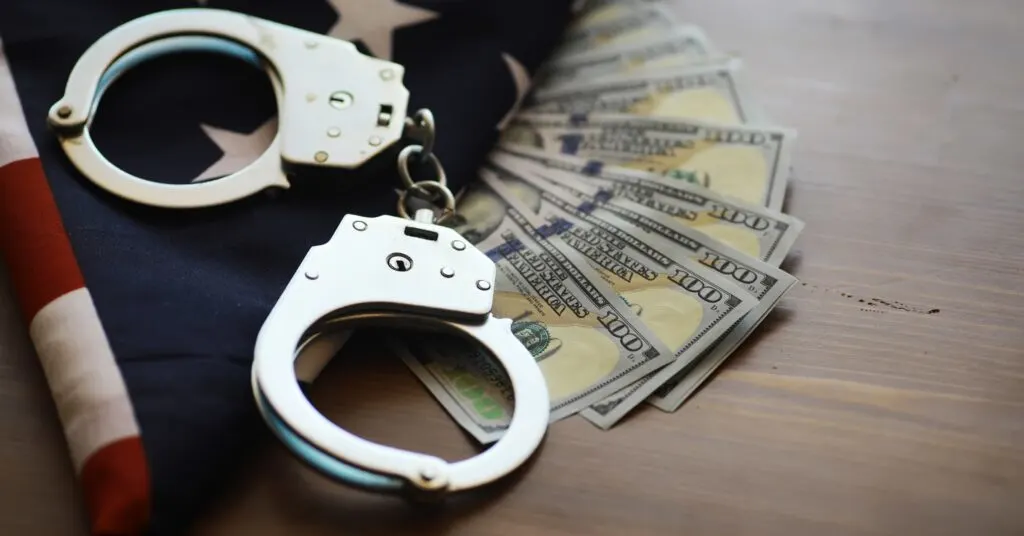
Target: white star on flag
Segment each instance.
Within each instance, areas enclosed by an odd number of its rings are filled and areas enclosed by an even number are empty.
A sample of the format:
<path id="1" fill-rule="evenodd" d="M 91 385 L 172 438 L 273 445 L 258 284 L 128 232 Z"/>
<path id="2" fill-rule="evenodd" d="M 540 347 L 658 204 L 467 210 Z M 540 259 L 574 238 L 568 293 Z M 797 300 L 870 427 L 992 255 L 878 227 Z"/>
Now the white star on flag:
<path id="1" fill-rule="evenodd" d="M 379 0 L 372 2 L 365 0 L 327 0 L 340 17 L 326 34 L 347 41 L 361 40 L 374 56 L 380 59 L 391 60 L 392 52 L 392 36 L 396 28 L 408 26 L 437 18 L 440 15 L 433 11 L 400 3 L 395 0 Z"/>
<path id="2" fill-rule="evenodd" d="M 204 124 L 200 125 L 203 130 L 224 154 L 221 158 L 192 181 L 194 183 L 201 182 L 222 177 L 240 170 L 257 159 L 270 145 L 276 135 L 277 125 L 277 118 L 273 117 L 249 134 L 240 133 Z"/>

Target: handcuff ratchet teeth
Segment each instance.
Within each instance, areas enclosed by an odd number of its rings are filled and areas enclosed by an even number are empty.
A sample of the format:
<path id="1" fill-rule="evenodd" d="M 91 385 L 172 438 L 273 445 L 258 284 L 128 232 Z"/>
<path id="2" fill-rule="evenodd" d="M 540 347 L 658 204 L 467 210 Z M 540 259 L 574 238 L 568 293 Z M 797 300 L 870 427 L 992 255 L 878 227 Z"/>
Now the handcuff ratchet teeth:
<path id="1" fill-rule="evenodd" d="M 387 149 L 404 135 L 409 94 L 402 81 L 404 73 L 402 65 L 364 55 L 350 42 L 231 11 L 203 8 L 183 8 L 153 13 L 122 24 L 94 42 L 78 60 L 68 78 L 63 97 L 49 108 L 48 124 L 56 132 L 66 155 L 89 180 L 111 193 L 141 204 L 171 208 L 205 207 L 232 202 L 271 187 L 288 188 L 287 175 L 304 167 L 355 168 Z M 211 51 L 237 56 L 265 69 L 277 100 L 278 132 L 267 151 L 247 167 L 217 180 L 191 184 L 165 184 L 139 178 L 115 166 L 100 154 L 88 131 L 104 89 L 130 66 L 155 56 L 189 49 Z"/>
<path id="2" fill-rule="evenodd" d="M 371 219 L 347 214 L 328 243 L 311 248 L 268 317 L 257 338 L 252 376 L 254 396 L 270 428 L 298 457 L 322 473 L 353 486 L 376 491 L 430 496 L 474 488 L 504 477 L 529 459 L 545 436 L 549 420 L 549 399 L 546 382 L 530 353 L 511 332 L 511 320 L 491 316 L 496 272 L 494 262 L 450 228 L 430 223 L 430 210 L 422 209 L 414 222 L 385 214 Z M 475 457 L 450 464 L 439 458 L 376 444 L 347 433 L 318 412 L 300 388 L 295 371 L 295 355 L 305 341 L 330 324 L 363 323 L 376 321 L 454 334 L 476 342 L 504 368 L 513 388 L 516 403 L 509 427 L 498 442 Z"/>

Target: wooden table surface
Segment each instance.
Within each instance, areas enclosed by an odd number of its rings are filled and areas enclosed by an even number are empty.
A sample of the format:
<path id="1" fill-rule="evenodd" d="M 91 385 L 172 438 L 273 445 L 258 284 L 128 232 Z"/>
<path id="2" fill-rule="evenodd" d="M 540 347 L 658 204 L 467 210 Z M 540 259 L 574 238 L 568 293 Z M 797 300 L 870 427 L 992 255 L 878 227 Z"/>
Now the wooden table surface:
<path id="1" fill-rule="evenodd" d="M 721 47 L 742 53 L 750 80 L 769 115 L 799 130 L 800 139 L 786 211 L 804 219 L 807 227 L 785 267 L 803 281 L 713 381 L 675 415 L 649 408 L 606 433 L 577 418 L 556 423 L 540 456 L 522 477 L 507 486 L 433 512 L 338 488 L 300 466 L 274 444 L 253 445 L 252 469 L 232 483 L 196 530 L 196 535 L 461 534 L 476 536 L 519 534 L 843 535 L 847 534 L 1024 535 L 1024 197 L 1024 70 L 1023 4 L 1015 0 L 778 0 L 684 0 L 676 5 L 685 19 L 700 24 Z M 0 290 L 0 534 L 84 535 L 83 511 L 49 396 L 6 286 Z M 476 449 L 396 360 L 368 352 L 332 367 L 314 394 L 321 408 L 341 425 L 372 439 L 456 459 L 472 455 Z"/>

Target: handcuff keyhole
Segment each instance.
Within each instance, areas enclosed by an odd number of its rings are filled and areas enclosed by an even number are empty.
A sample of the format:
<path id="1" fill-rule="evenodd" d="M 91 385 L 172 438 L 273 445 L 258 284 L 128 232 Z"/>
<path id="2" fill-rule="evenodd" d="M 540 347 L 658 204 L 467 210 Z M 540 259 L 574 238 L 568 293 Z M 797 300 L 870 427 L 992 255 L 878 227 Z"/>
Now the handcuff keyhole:
<path id="1" fill-rule="evenodd" d="M 412 259 L 406 254 L 396 252 L 387 257 L 387 264 L 392 269 L 399 272 L 405 272 L 411 270 L 413 263 Z"/>
<path id="2" fill-rule="evenodd" d="M 343 91 L 339 91 L 330 95 L 328 100 L 331 106 L 337 109 L 342 109 L 347 108 L 353 104 L 354 98 L 350 93 Z"/>

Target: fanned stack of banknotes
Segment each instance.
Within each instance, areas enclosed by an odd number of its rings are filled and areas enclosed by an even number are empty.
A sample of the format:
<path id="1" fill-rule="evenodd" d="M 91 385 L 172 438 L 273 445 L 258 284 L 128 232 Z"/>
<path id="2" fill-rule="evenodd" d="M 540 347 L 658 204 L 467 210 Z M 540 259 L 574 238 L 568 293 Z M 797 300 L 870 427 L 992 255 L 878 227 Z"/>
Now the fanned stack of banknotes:
<path id="1" fill-rule="evenodd" d="M 804 226 L 800 220 L 781 212 L 796 132 L 766 119 L 749 93 L 738 58 L 722 53 L 699 27 L 679 21 L 672 8 L 651 0 L 609 0 L 584 2 L 555 53 L 536 75 L 534 87 L 471 187 L 462 194 L 452 226 L 496 262 L 497 280 L 493 315 L 513 319 L 513 331 L 543 370 L 552 403 L 552 422 L 577 414 L 605 430 L 646 405 L 673 413 L 749 337 L 797 280 L 779 268 Z M 430 337 L 391 343 L 406 364 L 457 422 L 483 444 L 497 441 L 509 425 L 514 405 L 512 388 L 498 362 L 468 342 Z"/>

